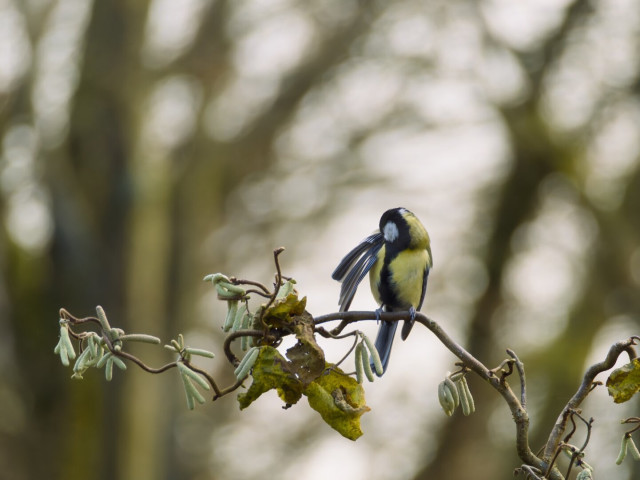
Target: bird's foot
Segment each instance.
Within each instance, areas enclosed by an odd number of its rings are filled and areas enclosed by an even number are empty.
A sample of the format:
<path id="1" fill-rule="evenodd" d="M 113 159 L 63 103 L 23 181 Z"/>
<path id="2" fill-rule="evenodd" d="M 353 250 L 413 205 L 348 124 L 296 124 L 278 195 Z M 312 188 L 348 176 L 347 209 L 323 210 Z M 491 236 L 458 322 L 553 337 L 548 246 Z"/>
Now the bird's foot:
<path id="1" fill-rule="evenodd" d="M 381 314 L 383 311 L 383 306 L 380 306 L 379 308 L 375 310 L 376 320 L 377 323 L 379 323 L 381 319 Z"/>

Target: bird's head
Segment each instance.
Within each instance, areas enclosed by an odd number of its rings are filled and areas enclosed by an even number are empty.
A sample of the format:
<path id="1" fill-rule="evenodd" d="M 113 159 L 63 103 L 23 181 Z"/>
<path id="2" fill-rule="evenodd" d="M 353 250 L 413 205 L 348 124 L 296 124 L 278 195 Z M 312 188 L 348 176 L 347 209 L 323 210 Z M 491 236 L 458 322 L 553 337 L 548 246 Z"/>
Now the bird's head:
<path id="1" fill-rule="evenodd" d="M 413 213 L 404 208 L 394 208 L 386 211 L 381 217 L 379 227 L 386 244 L 398 250 L 402 250 L 408 248 L 427 248 L 429 245 L 429 237 L 427 232 L 423 225 Z"/>

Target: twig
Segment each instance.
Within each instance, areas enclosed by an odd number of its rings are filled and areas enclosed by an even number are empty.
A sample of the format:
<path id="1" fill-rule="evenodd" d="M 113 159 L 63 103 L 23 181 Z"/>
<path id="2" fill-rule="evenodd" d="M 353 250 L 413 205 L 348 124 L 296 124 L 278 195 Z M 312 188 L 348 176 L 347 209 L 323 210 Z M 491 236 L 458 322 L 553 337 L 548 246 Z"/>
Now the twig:
<path id="1" fill-rule="evenodd" d="M 565 406 L 552 430 L 547 442 L 543 456 L 543 460 L 549 461 L 557 450 L 562 435 L 566 428 L 567 422 L 571 411 L 575 411 L 586 397 L 592 390 L 591 386 L 596 376 L 600 373 L 610 369 L 614 366 L 618 358 L 622 352 L 627 351 L 628 347 L 635 345 L 639 337 L 633 336 L 624 341 L 617 342 L 611 346 L 605 360 L 597 363 L 591 366 L 584 375 L 583 380 L 577 391 Z"/>
<path id="2" fill-rule="evenodd" d="M 345 338 L 352 335 L 355 337 L 353 344 L 344 356 L 330 368 L 332 369 L 336 367 L 337 367 L 348 358 L 351 353 L 356 347 L 358 343 L 358 336 L 356 332 L 352 332 L 349 334 L 344 336 L 343 338 Z"/>
<path id="3" fill-rule="evenodd" d="M 69 321 L 71 325 L 79 325 L 85 323 L 94 323 L 99 326 L 101 326 L 100 320 L 96 317 L 90 317 L 78 318 L 74 316 L 64 308 L 59 309 L 59 316 L 63 319 Z"/>
<path id="4" fill-rule="evenodd" d="M 134 363 L 146 372 L 154 374 L 158 374 L 168 370 L 177 366 L 177 362 L 172 362 L 158 368 L 154 368 L 147 365 L 138 358 L 131 354 L 123 350 L 117 351 L 110 346 L 109 350 L 113 355 L 124 358 Z"/>
<path id="5" fill-rule="evenodd" d="M 564 442 L 560 442 L 554 454 L 552 459 L 549 463 L 546 470 L 544 475 L 543 478 L 548 478 L 551 472 L 554 467 L 556 460 L 562 450 L 566 445 Z"/>
<path id="6" fill-rule="evenodd" d="M 261 330 L 237 330 L 237 331 L 229 333 L 225 340 L 223 347 L 225 355 L 231 364 L 235 367 L 237 367 L 239 363 L 239 360 L 231 350 L 231 343 L 236 339 L 245 336 L 259 337 L 261 338 L 265 336 L 265 332 Z M 275 336 L 274 338 L 270 340 L 276 340 Z"/>
<path id="7" fill-rule="evenodd" d="M 630 417 L 621 422 L 624 424 L 633 423 L 634 423 L 638 424 L 634 428 L 626 432 L 627 435 L 630 435 L 640 429 L 640 417 Z"/>
<path id="8" fill-rule="evenodd" d="M 282 275 L 278 257 L 285 249 L 284 247 L 280 247 L 276 249 L 275 249 L 273 253 L 274 255 L 274 260 L 277 272 L 276 277 L 276 291 L 280 286 L 280 284 L 282 280 Z"/>
<path id="9" fill-rule="evenodd" d="M 234 285 L 250 285 L 255 286 L 261 289 L 266 296 L 272 295 L 270 291 L 266 286 L 259 282 L 250 280 L 242 279 L 238 279 L 235 277 L 231 277 L 230 280 Z"/>
<path id="10" fill-rule="evenodd" d="M 215 393 L 213 400 L 221 396 L 221 392 L 219 388 L 211 375 L 187 361 L 183 360 L 184 365 L 196 372 L 204 376 L 205 377 Z"/>
<path id="11" fill-rule="evenodd" d="M 572 424 L 572 428 L 570 432 L 564 437 L 563 442 L 567 444 L 572 437 L 577 429 L 577 426 L 574 419 L 574 414 L 570 415 L 570 420 Z"/>
<path id="12" fill-rule="evenodd" d="M 212 400 L 214 401 L 221 397 L 233 392 L 243 384 L 244 379 L 240 380 L 237 380 L 234 384 L 230 386 L 225 388 L 215 395 L 214 396 Z"/>
<path id="13" fill-rule="evenodd" d="M 504 384 L 506 377 L 510 376 L 513 372 L 513 365 L 515 361 L 512 359 L 504 359 L 498 367 L 490 370 L 491 376 L 496 376 L 497 372 L 501 371 L 502 373 L 500 377 L 500 382 Z M 507 370 L 504 370 L 505 366 L 507 367 Z"/>
<path id="14" fill-rule="evenodd" d="M 269 298 L 271 297 L 271 293 L 267 294 L 259 290 L 253 289 L 247 289 L 245 293 L 247 294 L 254 293 L 261 296 L 265 298 Z"/>
<path id="15" fill-rule="evenodd" d="M 512 357 L 515 362 L 516 367 L 519 375 L 520 381 L 520 391 L 521 389 L 520 403 L 523 409 L 527 411 L 526 390 L 526 381 L 525 377 L 524 364 L 520 360 L 513 350 L 507 348 L 507 354 Z"/>
<path id="16" fill-rule="evenodd" d="M 264 322 L 263 318 L 264 314 L 274 302 L 276 298 L 281 285 L 282 279 L 281 269 L 278 258 L 279 256 L 285 249 L 284 247 L 280 247 L 275 249 L 273 253 L 274 257 L 274 261 L 276 268 L 276 278 L 273 292 L 270 296 L 268 303 L 262 308 L 259 319 L 261 323 L 264 327 L 263 335 L 267 335 L 269 331 L 269 326 Z"/>
<path id="17" fill-rule="evenodd" d="M 572 415 L 572 421 L 574 423 L 573 416 L 577 416 L 586 426 L 587 430 L 587 434 L 584 442 L 581 448 L 576 451 L 572 451 L 572 455 L 567 472 L 565 476 L 568 479 L 574 464 L 575 460 L 580 458 L 589 443 L 592 431 L 592 427 L 594 420 L 592 417 L 588 422 L 584 417 L 582 417 L 578 411 L 574 411 Z"/>

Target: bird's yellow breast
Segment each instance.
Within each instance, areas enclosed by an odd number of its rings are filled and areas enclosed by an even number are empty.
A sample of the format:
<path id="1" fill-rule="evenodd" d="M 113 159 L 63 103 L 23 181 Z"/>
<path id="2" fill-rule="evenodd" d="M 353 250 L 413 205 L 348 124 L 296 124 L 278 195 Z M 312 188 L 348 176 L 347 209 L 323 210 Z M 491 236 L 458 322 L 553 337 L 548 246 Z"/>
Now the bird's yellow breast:
<path id="1" fill-rule="evenodd" d="M 390 262 L 389 267 L 391 274 L 391 279 L 392 287 L 400 304 L 407 306 L 412 306 L 417 309 L 422 295 L 423 287 L 424 273 L 430 261 L 428 251 L 423 249 L 421 250 L 405 250 L 401 252 Z"/>
<path id="2" fill-rule="evenodd" d="M 388 268 L 390 275 L 390 286 L 397 300 L 398 306 L 418 308 L 422 295 L 425 269 L 430 267 L 432 263 L 429 251 L 425 249 L 408 249 L 402 251 L 390 261 Z M 377 260 L 370 272 L 370 283 L 372 294 L 379 305 L 383 303 L 380 297 L 380 285 L 382 269 L 384 265 L 385 247 L 383 246 L 377 256 Z"/>

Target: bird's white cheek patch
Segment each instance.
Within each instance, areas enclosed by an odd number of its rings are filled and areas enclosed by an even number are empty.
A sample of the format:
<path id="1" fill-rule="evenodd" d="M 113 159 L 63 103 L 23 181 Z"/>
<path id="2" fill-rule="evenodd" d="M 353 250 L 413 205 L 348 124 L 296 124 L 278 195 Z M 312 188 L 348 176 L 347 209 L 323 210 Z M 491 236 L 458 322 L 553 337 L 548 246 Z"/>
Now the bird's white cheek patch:
<path id="1" fill-rule="evenodd" d="M 384 227 L 383 234 L 386 241 L 391 242 L 395 241 L 398 237 L 399 234 L 397 225 L 395 223 L 391 222 L 387 222 L 385 226 Z"/>

